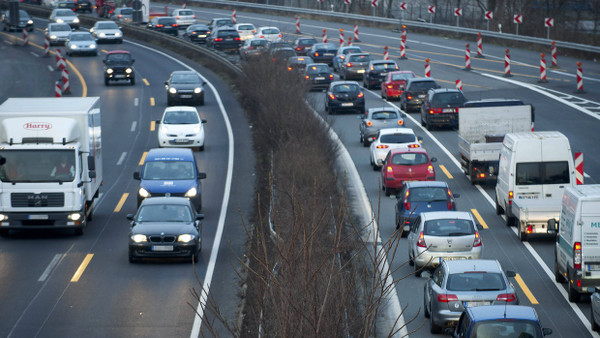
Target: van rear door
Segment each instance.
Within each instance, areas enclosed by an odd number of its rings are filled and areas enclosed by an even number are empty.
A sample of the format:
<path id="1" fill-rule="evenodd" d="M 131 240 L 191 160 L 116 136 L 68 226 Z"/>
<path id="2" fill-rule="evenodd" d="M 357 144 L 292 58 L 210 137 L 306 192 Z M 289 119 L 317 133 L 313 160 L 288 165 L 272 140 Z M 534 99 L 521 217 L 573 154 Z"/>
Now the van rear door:
<path id="1" fill-rule="evenodd" d="M 543 139 L 541 144 L 542 158 L 543 161 L 541 170 L 542 170 L 543 179 L 542 198 L 561 198 L 564 192 L 565 187 L 571 184 L 572 156 L 568 141 L 564 138 L 556 138 L 552 137 Z"/>
<path id="2" fill-rule="evenodd" d="M 581 233 L 582 237 L 582 269 L 586 272 L 585 279 L 589 278 L 600 279 L 600 201 L 596 200 L 581 200 L 581 213 L 582 229 Z M 589 271 L 590 275 L 587 274 Z"/>

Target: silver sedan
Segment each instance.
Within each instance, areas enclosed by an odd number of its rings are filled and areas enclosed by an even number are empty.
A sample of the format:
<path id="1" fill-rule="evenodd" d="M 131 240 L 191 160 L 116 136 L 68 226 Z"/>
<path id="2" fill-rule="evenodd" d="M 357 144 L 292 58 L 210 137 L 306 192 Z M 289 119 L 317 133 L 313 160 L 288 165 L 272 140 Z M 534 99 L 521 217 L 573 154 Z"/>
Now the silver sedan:
<path id="1" fill-rule="evenodd" d="M 69 38 L 66 43 L 66 53 L 69 57 L 75 54 L 90 54 L 94 56 L 98 56 L 97 44 L 96 40 L 91 33 L 87 32 L 74 32 L 69 35 Z"/>

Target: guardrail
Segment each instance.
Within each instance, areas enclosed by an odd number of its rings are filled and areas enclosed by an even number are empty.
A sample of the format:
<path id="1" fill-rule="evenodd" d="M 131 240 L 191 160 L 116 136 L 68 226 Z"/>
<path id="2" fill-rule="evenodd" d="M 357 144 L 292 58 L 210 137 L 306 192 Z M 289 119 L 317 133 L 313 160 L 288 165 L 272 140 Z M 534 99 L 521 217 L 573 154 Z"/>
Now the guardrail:
<path id="1" fill-rule="evenodd" d="M 371 26 L 380 26 L 384 25 L 397 28 L 403 25 L 419 28 L 425 30 L 432 30 L 450 33 L 469 35 L 476 36 L 479 32 L 483 36 L 503 40 L 540 45 L 546 47 L 550 45 L 554 41 L 558 47 L 574 50 L 587 53 L 600 53 L 600 47 L 564 41 L 557 41 L 548 39 L 483 30 L 430 23 L 392 18 L 379 17 L 357 14 L 314 9 L 250 3 L 238 1 L 222 0 L 194 0 L 185 2 L 189 6 L 196 4 L 202 4 L 221 7 L 224 5 L 237 8 L 246 8 L 252 10 L 258 10 L 262 12 L 268 10 L 283 14 L 302 15 L 319 16 L 325 18 L 330 22 L 333 17 L 337 22 L 362 23 Z"/>

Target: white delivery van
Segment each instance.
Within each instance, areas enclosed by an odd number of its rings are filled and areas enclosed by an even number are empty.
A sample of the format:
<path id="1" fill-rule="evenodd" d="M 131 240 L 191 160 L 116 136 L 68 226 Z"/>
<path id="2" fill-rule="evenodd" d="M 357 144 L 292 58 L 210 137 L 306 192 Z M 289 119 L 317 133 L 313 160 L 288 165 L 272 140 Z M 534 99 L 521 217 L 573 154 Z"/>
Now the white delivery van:
<path id="1" fill-rule="evenodd" d="M 506 223 L 510 226 L 516 223 L 516 218 L 512 211 L 513 200 L 525 200 L 560 199 L 566 187 L 575 184 L 575 172 L 572 153 L 567 137 L 560 132 L 552 131 L 548 132 L 527 132 L 509 133 L 505 135 L 500 153 L 497 180 L 495 189 L 496 195 L 496 214 L 506 213 Z"/>
<path id="2" fill-rule="evenodd" d="M 578 186 L 567 187 L 562 200 L 559 231 L 555 247 L 555 264 L 554 269 L 556 282 L 568 282 L 568 297 L 571 302 L 578 302 L 581 293 L 591 293 L 595 291 L 595 287 L 600 287 L 600 185 L 576 185 Z"/>

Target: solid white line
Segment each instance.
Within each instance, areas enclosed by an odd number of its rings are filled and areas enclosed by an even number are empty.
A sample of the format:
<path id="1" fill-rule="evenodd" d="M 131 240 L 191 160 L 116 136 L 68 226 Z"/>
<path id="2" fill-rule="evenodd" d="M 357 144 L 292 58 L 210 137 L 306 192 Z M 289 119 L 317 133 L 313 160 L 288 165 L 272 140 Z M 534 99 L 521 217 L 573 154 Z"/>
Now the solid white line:
<path id="1" fill-rule="evenodd" d="M 134 106 L 136 106 L 136 108 L 139 104 L 139 98 L 135 98 L 134 101 Z"/>
<path id="2" fill-rule="evenodd" d="M 50 71 L 53 72 L 54 70 L 55 69 L 51 66 L 49 65 L 47 66 Z"/>
<path id="3" fill-rule="evenodd" d="M 120 157 L 116 164 L 118 166 L 122 165 L 122 164 L 125 159 L 127 152 L 123 152 Z"/>
<path id="4" fill-rule="evenodd" d="M 40 282 L 44 282 L 58 263 L 63 255 L 61 254 L 55 254 L 55 255 L 47 267 L 39 278 L 38 281 Z"/>
<path id="5" fill-rule="evenodd" d="M 133 132 L 135 131 L 137 125 L 137 121 L 133 121 L 131 127 L 130 131 Z"/>
<path id="6" fill-rule="evenodd" d="M 36 57 L 38 57 L 40 56 L 36 53 L 32 51 L 30 51 L 30 55 L 31 54 Z"/>

